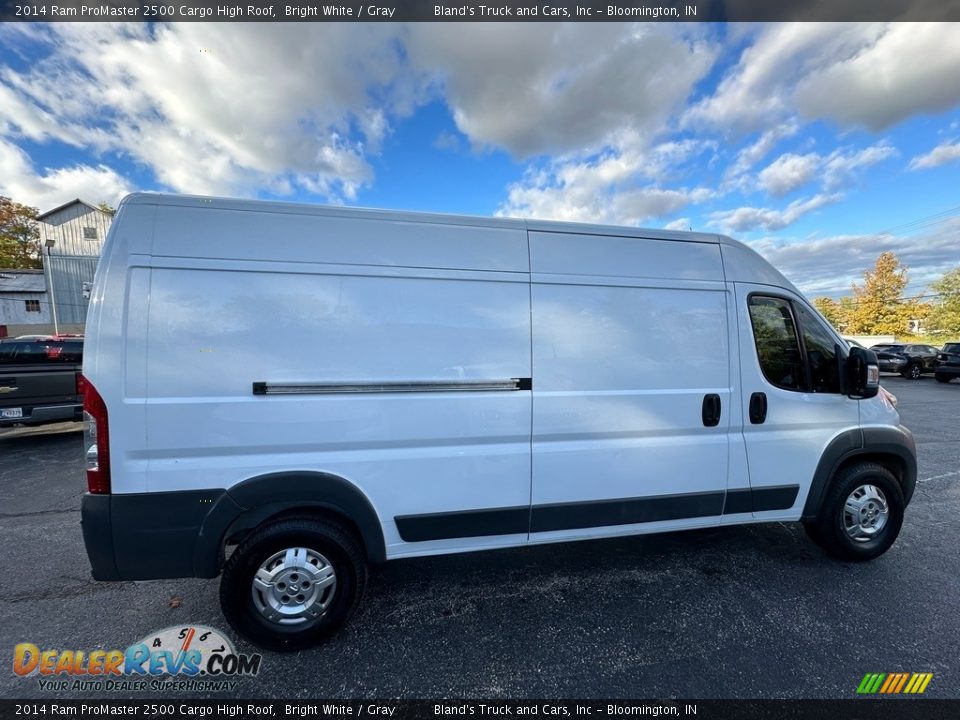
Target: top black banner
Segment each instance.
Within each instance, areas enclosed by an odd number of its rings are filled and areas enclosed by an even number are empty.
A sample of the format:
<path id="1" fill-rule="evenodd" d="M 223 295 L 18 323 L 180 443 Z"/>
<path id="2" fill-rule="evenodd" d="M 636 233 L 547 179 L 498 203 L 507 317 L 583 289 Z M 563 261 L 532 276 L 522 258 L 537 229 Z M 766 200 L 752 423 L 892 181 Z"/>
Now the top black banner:
<path id="1" fill-rule="evenodd" d="M 238 2 L 204 0 L 187 2 L 157 0 L 152 3 L 128 0 L 0 0 L 0 21 L 9 22 L 212 22 L 530 22 L 647 22 L 822 21 L 960 21 L 960 0 L 583 0 L 576 2 L 469 0 L 383 0 L 376 2 L 301 0 L 245 0 Z"/>

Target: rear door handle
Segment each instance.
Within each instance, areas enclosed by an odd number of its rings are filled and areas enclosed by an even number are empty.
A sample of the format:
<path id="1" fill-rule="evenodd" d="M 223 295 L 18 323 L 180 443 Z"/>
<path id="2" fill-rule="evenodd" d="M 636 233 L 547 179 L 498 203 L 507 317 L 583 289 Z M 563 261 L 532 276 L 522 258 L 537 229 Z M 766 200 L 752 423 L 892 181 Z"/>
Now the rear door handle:
<path id="1" fill-rule="evenodd" d="M 762 424 L 765 420 L 767 413 L 767 399 L 765 393 L 761 392 L 754 392 L 751 396 L 749 406 L 750 423 L 755 424 Z"/>
<path id="2" fill-rule="evenodd" d="M 704 426 L 711 427 L 718 425 L 720 421 L 721 413 L 721 400 L 719 395 L 715 394 L 708 394 L 703 397 L 702 412 L 702 421 Z"/>

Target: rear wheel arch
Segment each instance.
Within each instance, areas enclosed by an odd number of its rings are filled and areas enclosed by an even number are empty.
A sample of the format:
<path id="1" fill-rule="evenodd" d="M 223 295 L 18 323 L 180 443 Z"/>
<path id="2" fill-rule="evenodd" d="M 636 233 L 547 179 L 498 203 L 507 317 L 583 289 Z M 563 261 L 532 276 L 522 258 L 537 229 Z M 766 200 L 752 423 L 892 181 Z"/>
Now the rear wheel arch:
<path id="1" fill-rule="evenodd" d="M 336 521 L 357 536 L 370 563 L 380 563 L 386 560 L 386 546 L 378 514 L 368 498 L 357 486 L 341 477 L 328 473 L 312 471 L 293 471 L 266 474 L 243 481 L 225 491 L 206 518 L 197 541 L 194 563 L 198 577 L 215 577 L 223 566 L 225 545 L 239 540 L 256 528 L 292 517 L 318 517 Z"/>

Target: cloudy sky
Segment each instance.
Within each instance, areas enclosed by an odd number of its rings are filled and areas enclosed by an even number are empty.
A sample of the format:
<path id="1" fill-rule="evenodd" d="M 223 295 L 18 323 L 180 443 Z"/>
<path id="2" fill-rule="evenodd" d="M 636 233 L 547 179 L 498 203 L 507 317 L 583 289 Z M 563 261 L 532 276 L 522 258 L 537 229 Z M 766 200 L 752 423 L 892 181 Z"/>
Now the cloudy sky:
<path id="1" fill-rule="evenodd" d="M 591 221 L 726 233 L 749 242 L 810 295 L 841 295 L 883 249 L 895 250 L 910 268 L 914 293 L 960 261 L 960 25 L 943 23 L 826 25 L 518 24 L 182 24 L 152 26 L 68 23 L 57 25 L 0 24 L 0 193 L 46 210 L 73 198 L 114 203 L 130 190 L 156 190 L 476 214 Z"/>

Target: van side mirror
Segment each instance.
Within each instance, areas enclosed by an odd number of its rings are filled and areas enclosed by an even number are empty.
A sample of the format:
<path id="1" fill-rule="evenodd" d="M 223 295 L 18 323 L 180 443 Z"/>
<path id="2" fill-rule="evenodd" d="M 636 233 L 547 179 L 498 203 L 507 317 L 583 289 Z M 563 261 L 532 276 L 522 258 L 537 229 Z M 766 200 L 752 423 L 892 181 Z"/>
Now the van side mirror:
<path id="1" fill-rule="evenodd" d="M 876 354 L 871 350 L 853 346 L 850 350 L 846 365 L 846 392 L 849 397 L 857 399 L 868 399 L 876 396 L 879 391 L 879 366 Z"/>

